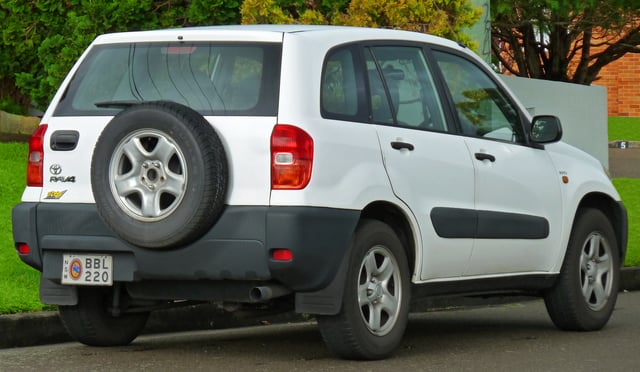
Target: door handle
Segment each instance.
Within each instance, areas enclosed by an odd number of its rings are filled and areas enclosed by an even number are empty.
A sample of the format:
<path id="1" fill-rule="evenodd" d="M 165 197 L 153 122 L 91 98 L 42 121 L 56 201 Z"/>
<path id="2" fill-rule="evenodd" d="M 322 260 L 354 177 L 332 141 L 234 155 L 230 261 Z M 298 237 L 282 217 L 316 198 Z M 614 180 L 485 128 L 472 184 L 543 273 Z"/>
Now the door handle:
<path id="1" fill-rule="evenodd" d="M 495 156 L 485 153 L 475 153 L 475 158 L 482 161 L 484 160 L 488 160 L 491 162 L 495 162 Z"/>
<path id="2" fill-rule="evenodd" d="M 399 150 L 404 149 L 408 149 L 409 151 L 413 151 L 415 147 L 414 146 L 413 144 L 405 142 L 398 141 L 395 141 L 391 142 L 391 147 L 394 149 Z"/>
<path id="3" fill-rule="evenodd" d="M 51 135 L 50 142 L 50 148 L 55 151 L 70 151 L 75 149 L 78 143 L 79 137 L 79 132 L 71 130 L 60 130 L 55 132 Z"/>

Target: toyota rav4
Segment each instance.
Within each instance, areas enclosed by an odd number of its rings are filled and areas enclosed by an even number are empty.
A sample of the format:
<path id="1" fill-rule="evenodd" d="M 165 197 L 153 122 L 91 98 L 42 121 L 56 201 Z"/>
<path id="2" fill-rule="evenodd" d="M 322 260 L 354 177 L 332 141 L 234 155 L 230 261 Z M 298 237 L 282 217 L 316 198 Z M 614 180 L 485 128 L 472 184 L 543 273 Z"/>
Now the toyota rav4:
<path id="1" fill-rule="evenodd" d="M 558 117 L 530 115 L 501 81 L 475 54 L 457 43 L 424 34 L 391 30 L 321 26 L 262 26 L 258 25 L 177 29 L 102 35 L 95 39 L 64 80 L 30 141 L 26 190 L 13 212 L 14 245 L 23 262 L 41 271 L 40 297 L 43 303 L 58 305 L 60 316 L 72 337 L 88 345 L 125 345 L 142 331 L 150 310 L 198 302 L 229 303 L 262 308 L 273 306 L 314 315 L 328 348 L 342 358 L 371 359 L 387 357 L 402 340 L 412 299 L 428 296 L 518 293 L 543 297 L 551 319 L 562 330 L 598 330 L 606 324 L 614 308 L 627 239 L 627 218 L 624 206 L 598 160 L 560 141 L 562 132 Z"/>

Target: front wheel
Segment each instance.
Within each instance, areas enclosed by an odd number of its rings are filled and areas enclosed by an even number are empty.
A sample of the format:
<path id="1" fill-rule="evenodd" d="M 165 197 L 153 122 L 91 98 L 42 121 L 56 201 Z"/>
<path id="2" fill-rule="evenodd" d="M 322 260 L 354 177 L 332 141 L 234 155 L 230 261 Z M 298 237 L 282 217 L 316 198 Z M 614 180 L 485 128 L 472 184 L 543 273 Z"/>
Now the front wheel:
<path id="1" fill-rule="evenodd" d="M 341 357 L 351 359 L 380 359 L 388 356 L 400 343 L 407 323 L 410 294 L 408 261 L 400 240 L 389 226 L 379 221 L 371 220 L 364 220 L 358 226 L 355 233 L 344 291 L 342 309 L 336 316 L 318 316 L 318 325 L 323 338 L 329 349 Z"/>
<path id="2" fill-rule="evenodd" d="M 555 286 L 544 295 L 547 310 L 552 320 L 557 327 L 564 330 L 581 331 L 589 331 L 601 329 L 608 321 L 616 303 L 620 273 L 620 258 L 615 234 L 608 218 L 600 211 L 596 209 L 586 209 L 578 213 L 570 238 L 562 269 Z"/>
<path id="3" fill-rule="evenodd" d="M 100 288 L 79 288 L 78 293 L 78 304 L 73 306 L 59 306 L 59 315 L 66 329 L 74 340 L 90 346 L 120 346 L 127 345 L 137 337 L 143 329 L 149 316 L 148 312 L 125 314 L 114 316 L 109 311 L 111 290 L 104 290 Z"/>

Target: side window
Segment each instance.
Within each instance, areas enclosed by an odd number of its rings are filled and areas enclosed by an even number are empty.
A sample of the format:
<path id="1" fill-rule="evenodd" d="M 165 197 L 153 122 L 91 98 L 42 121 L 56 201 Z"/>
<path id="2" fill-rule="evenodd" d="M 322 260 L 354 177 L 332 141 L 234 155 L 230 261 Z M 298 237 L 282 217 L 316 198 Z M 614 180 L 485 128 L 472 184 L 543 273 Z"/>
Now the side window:
<path id="1" fill-rule="evenodd" d="M 521 121 L 517 110 L 502 91 L 488 75 L 473 63 L 461 57 L 447 53 L 435 51 L 434 54 L 454 103 L 461 126 L 463 134 L 473 136 L 516 142 L 522 142 L 524 137 Z"/>
<path id="2" fill-rule="evenodd" d="M 435 89 L 432 76 L 428 68 L 422 49 L 414 47 L 383 46 L 366 48 L 365 57 L 369 82 L 369 104 L 371 108 L 371 117 L 374 122 L 379 123 L 442 131 L 447 130 L 439 98 Z"/>
<path id="3" fill-rule="evenodd" d="M 350 49 L 340 49 L 331 53 L 327 58 L 323 67 L 321 91 L 321 105 L 323 116 L 336 118 L 340 119 L 346 116 L 355 116 L 358 111 L 357 88 L 353 56 Z"/>

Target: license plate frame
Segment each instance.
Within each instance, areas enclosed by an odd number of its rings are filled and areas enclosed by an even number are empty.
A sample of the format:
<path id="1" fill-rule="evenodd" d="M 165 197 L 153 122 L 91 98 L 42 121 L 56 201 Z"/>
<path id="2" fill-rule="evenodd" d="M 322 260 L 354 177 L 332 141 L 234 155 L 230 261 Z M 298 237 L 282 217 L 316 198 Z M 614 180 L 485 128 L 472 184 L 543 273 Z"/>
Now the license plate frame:
<path id="1" fill-rule="evenodd" d="M 113 256 L 106 254 L 88 254 L 64 253 L 63 260 L 61 280 L 61 284 L 66 285 L 103 286 L 113 286 Z"/>

